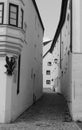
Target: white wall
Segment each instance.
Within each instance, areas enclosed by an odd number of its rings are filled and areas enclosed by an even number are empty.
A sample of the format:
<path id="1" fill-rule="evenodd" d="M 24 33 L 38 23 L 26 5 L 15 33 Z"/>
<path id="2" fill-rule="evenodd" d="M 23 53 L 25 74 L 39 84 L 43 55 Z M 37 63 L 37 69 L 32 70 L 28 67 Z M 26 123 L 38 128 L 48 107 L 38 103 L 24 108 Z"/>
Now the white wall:
<path id="1" fill-rule="evenodd" d="M 35 9 L 33 4 L 31 0 L 26 0 L 24 1 L 25 5 L 25 8 L 24 21 L 27 25 L 26 36 L 26 40 L 27 44 L 24 43 L 23 48 L 21 54 L 21 63 L 20 80 L 20 92 L 18 96 L 16 93 L 16 89 L 13 85 L 12 94 L 12 101 L 11 118 L 12 120 L 16 119 L 16 117 L 29 107 L 33 102 L 33 93 L 34 93 L 36 97 L 36 101 L 42 94 L 42 45 L 43 31 L 39 20 Z M 34 76 L 35 74 L 35 78 L 34 80 Z"/>
<path id="2" fill-rule="evenodd" d="M 81 30 L 82 32 L 81 25 L 81 1 L 79 0 L 73 0 L 72 3 L 73 3 L 72 8 L 72 29 L 72 36 L 70 35 L 71 33 L 70 26 L 70 22 L 67 21 L 67 17 L 66 16 L 66 20 L 64 26 L 62 30 L 62 43 L 64 44 L 61 44 L 62 59 L 61 64 L 61 91 L 64 95 L 68 103 L 69 108 L 71 115 L 74 121 L 75 120 L 82 120 L 82 99 L 82 91 L 81 87 L 82 83 L 82 55 L 81 50 L 82 52 L 81 37 Z M 71 50 L 70 45 L 70 38 L 72 38 L 72 52 L 69 50 Z M 68 7 L 67 14 L 70 13 Z M 68 4 L 69 6 L 69 3 Z"/>
<path id="3" fill-rule="evenodd" d="M 0 120 L 3 124 L 4 123 L 5 117 L 5 110 L 6 96 L 6 80 L 7 82 L 6 77 L 6 73 L 5 75 L 6 70 L 4 66 L 5 62 L 5 57 L 0 57 Z"/>
<path id="4" fill-rule="evenodd" d="M 60 92 L 60 36 L 59 36 L 54 49 L 52 54 L 53 56 L 53 64 L 54 68 L 53 66 L 53 71 L 52 74 L 53 72 L 54 83 L 54 87 L 56 92 Z M 55 60 L 56 58 L 57 60 L 58 61 Z"/>
<path id="5" fill-rule="evenodd" d="M 40 98 L 42 95 L 42 50 L 43 36 L 44 32 L 42 27 L 37 13 L 34 5 L 32 1 L 30 0 L 24 0 L 25 7 L 22 2 L 18 0 L 6 0 L 8 1 L 4 1 L 5 3 L 5 7 L 4 5 L 5 10 L 4 19 L 5 17 L 4 24 L 8 24 L 8 10 L 9 2 L 15 4 L 19 5 L 19 20 L 18 26 L 19 28 L 10 26 L 8 25 L 2 25 L 0 31 L 0 35 L 5 35 L 5 37 L 2 36 L 0 40 L 3 40 L 3 42 L 2 42 L 4 46 L 0 46 L 0 53 L 2 57 L 0 59 L 0 74 L 1 80 L 0 80 L 2 85 L 0 86 L 1 90 L 0 92 L 4 94 L 2 95 L 1 93 L 0 97 L 1 101 L 0 102 L 2 107 L 0 107 L 0 122 L 5 122 L 7 123 L 14 120 L 31 105 L 32 105 L 33 101 L 33 94 L 35 94 L 36 98 L 36 100 Z M 8 76 L 8 75 L 4 73 L 4 69 L 6 72 L 6 68 L 4 66 L 6 63 L 5 59 L 6 55 L 10 57 L 15 57 L 17 63 L 13 74 L 12 76 Z M 17 94 L 18 74 L 18 61 L 19 55 L 21 55 L 20 74 L 20 89 L 19 94 Z M 24 11 L 24 30 L 20 29 L 20 17 L 21 17 L 20 10 L 22 7 Z M 6 36 L 7 34 L 8 36 L 8 37 Z M 4 41 L 5 38 L 5 43 Z M 3 103 L 2 101 L 3 99 Z"/>
<path id="6" fill-rule="evenodd" d="M 69 62 L 71 58 L 71 57 L 72 56 L 68 55 L 72 53 L 69 53 L 70 49 L 70 43 L 71 45 L 70 41 L 70 37 L 71 33 L 70 26 L 71 22 L 69 21 L 71 21 L 70 17 L 71 19 L 71 14 L 69 9 L 69 5 L 70 3 L 69 2 L 71 1 L 68 1 L 67 11 L 66 16 L 65 22 L 61 32 L 61 62 L 60 60 L 61 68 L 61 79 L 60 77 L 61 81 L 61 91 L 69 102 L 69 95 L 68 97 L 69 93 L 69 88 L 68 90 L 69 86 L 69 78 L 71 75 L 72 74 L 69 75 Z"/>
<path id="7" fill-rule="evenodd" d="M 73 10 L 72 8 L 73 12 L 73 25 L 72 23 L 73 27 L 73 52 L 80 52 L 80 35 L 81 34 L 80 30 L 81 32 L 80 27 L 80 17 L 81 19 L 80 14 L 80 1 L 82 0 L 72 0 L 73 6 Z"/>
<path id="8" fill-rule="evenodd" d="M 59 73 L 60 59 L 60 35 L 58 39 L 58 40 L 55 46 L 52 54 L 50 53 L 47 54 L 43 59 L 43 88 L 51 88 L 51 89 L 55 88 L 55 91 L 58 92 L 60 91 L 59 76 L 60 78 Z M 49 49 L 50 49 L 52 42 L 49 43 L 44 46 L 43 47 L 43 54 L 44 56 Z M 46 71 L 49 70 L 50 70 L 51 74 L 50 75 L 46 75 Z M 50 80 L 52 82 L 50 84 L 46 84 L 46 80 Z M 48 66 L 48 62 L 51 62 L 51 66 Z M 57 61 L 57 63 L 55 63 L 55 59 L 59 59 Z"/>
<path id="9" fill-rule="evenodd" d="M 48 53 L 43 59 L 43 88 L 48 88 L 52 89 L 53 85 L 51 84 L 53 84 L 52 79 L 53 77 L 52 76 L 53 62 L 53 58 L 52 54 Z M 53 42 L 50 42 L 44 46 L 43 47 L 43 57 L 45 55 L 48 50 L 49 50 L 52 43 Z M 50 84 L 46 84 L 46 80 L 50 80 L 51 83 Z M 46 72 L 48 69 L 50 71 L 50 75 L 47 75 Z M 48 62 L 51 62 L 51 66 L 48 66 Z"/>
<path id="10" fill-rule="evenodd" d="M 62 94 L 63 94 L 67 101 L 70 112 L 72 115 L 72 55 L 70 46 L 71 44 L 71 29 L 70 31 L 71 27 L 70 29 L 71 25 L 71 14 L 69 6 L 70 6 L 70 0 L 68 2 L 66 17 L 64 25 L 61 32 L 61 60 L 60 62 L 61 66 L 60 70 L 61 68 L 60 72 L 61 71 L 60 83 L 61 89 Z"/>

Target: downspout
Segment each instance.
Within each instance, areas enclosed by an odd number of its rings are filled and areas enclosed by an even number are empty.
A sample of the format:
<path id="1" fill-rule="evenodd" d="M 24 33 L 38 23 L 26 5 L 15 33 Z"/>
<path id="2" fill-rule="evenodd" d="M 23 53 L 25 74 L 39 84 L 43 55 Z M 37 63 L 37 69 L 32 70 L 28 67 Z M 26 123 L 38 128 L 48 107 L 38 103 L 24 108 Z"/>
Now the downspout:
<path id="1" fill-rule="evenodd" d="M 55 45 L 60 33 L 65 22 L 66 15 L 67 9 L 68 0 L 62 0 L 61 12 L 60 19 L 57 29 L 56 33 L 51 46 L 48 52 L 52 53 L 54 49 Z"/>

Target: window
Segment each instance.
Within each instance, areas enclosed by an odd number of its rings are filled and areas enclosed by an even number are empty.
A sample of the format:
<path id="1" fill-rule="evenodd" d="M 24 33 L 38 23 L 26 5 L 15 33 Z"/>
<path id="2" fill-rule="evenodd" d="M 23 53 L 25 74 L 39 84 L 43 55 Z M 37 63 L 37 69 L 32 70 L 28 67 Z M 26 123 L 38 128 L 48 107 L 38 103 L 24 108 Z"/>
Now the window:
<path id="1" fill-rule="evenodd" d="M 68 13 L 67 17 L 67 21 L 69 21 L 70 17 Z"/>
<path id="2" fill-rule="evenodd" d="M 51 62 L 48 62 L 48 66 L 51 66 Z"/>
<path id="3" fill-rule="evenodd" d="M 50 80 L 46 80 L 46 84 L 50 84 L 52 82 Z"/>
<path id="4" fill-rule="evenodd" d="M 0 24 L 3 24 L 4 10 L 4 3 L 0 3 Z"/>
<path id="5" fill-rule="evenodd" d="M 21 9 L 21 27 L 23 30 L 23 25 L 24 13 L 23 9 Z"/>
<path id="6" fill-rule="evenodd" d="M 9 25 L 17 26 L 18 28 L 18 5 L 10 4 L 9 5 Z"/>
<path id="7" fill-rule="evenodd" d="M 50 70 L 47 70 L 46 73 L 46 75 L 50 75 Z"/>
<path id="8" fill-rule="evenodd" d="M 17 94 L 19 94 L 20 90 L 20 69 L 21 59 L 21 55 L 19 55 L 18 62 L 18 81 L 17 90 Z"/>

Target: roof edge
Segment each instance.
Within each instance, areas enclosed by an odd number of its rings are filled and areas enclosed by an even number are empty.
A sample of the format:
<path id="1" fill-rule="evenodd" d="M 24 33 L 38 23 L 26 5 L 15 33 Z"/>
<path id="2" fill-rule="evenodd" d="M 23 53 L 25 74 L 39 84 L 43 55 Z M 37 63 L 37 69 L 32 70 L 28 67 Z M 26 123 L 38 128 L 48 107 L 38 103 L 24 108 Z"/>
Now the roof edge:
<path id="1" fill-rule="evenodd" d="M 54 37 L 50 50 L 50 52 L 51 54 L 53 50 L 59 36 L 61 32 L 63 26 L 65 22 L 67 9 L 68 0 L 62 0 L 61 11 L 59 23 Z"/>
<path id="2" fill-rule="evenodd" d="M 54 40 L 51 40 L 43 42 L 43 44 L 44 46 L 48 44 Z"/>
<path id="3" fill-rule="evenodd" d="M 35 0 L 32 0 L 33 3 L 37 12 L 41 25 L 43 29 L 43 32 L 45 30 L 41 17 L 36 3 Z"/>

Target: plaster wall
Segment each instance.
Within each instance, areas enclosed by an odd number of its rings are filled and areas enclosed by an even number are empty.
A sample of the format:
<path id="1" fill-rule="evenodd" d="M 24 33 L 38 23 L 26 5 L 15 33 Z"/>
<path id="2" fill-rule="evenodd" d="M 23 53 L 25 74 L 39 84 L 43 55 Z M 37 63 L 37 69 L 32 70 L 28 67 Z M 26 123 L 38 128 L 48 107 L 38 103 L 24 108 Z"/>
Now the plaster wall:
<path id="1" fill-rule="evenodd" d="M 73 118 L 75 120 L 81 120 L 82 122 L 82 99 L 81 101 L 82 97 L 82 54 L 80 53 L 81 54 L 75 53 L 73 54 L 72 55 L 72 104 Z"/>
<path id="2" fill-rule="evenodd" d="M 43 59 L 43 86 L 44 88 L 48 88 L 55 89 L 56 92 L 60 91 L 60 87 L 59 76 L 60 78 L 59 73 L 60 59 L 60 35 L 55 46 L 52 54 L 50 53 L 47 54 Z M 50 43 L 46 44 L 48 45 L 43 46 L 43 55 L 45 55 L 45 54 L 50 48 L 52 42 Z M 47 69 L 48 70 L 50 70 L 51 74 L 49 75 L 46 74 Z M 51 83 L 50 84 L 46 84 L 46 80 L 50 80 Z M 48 65 L 48 62 L 51 62 L 51 66 Z"/>
<path id="3" fill-rule="evenodd" d="M 6 81 L 7 83 L 6 77 L 6 73 L 5 75 L 6 70 L 4 66 L 5 62 L 4 58 L 5 60 L 5 57 L 0 57 L 0 122 L 1 120 L 3 124 L 4 123 L 5 117 L 5 111 L 6 97 Z M 2 79 L 2 77 L 3 77 L 3 78 Z"/>
<path id="4" fill-rule="evenodd" d="M 43 73 L 43 88 L 48 88 L 52 89 L 52 70 L 53 64 L 52 66 L 53 62 L 52 54 L 48 53 L 45 57 L 43 57 L 43 71 L 42 69 Z M 47 43 L 49 44 L 43 45 L 43 56 L 44 56 L 49 49 L 52 43 L 52 42 Z M 45 81 L 50 80 L 50 84 L 45 83 L 47 82 Z M 45 72 L 50 71 L 50 73 L 48 76 L 47 73 Z M 51 65 L 48 64 L 50 61 Z"/>
<path id="5" fill-rule="evenodd" d="M 25 3 L 24 12 L 24 21 L 27 27 L 26 30 L 26 45 L 24 42 L 21 54 L 21 60 L 20 77 L 20 92 L 17 96 L 16 90 L 16 86 L 17 85 L 13 84 L 12 93 L 12 98 L 11 115 L 11 120 L 13 120 L 15 119 L 33 103 L 33 95 L 35 95 L 37 101 L 42 95 L 42 48 L 43 32 L 39 19 L 33 4 L 32 1 L 28 0 L 29 1 L 25 0 L 24 3 Z"/>
<path id="6" fill-rule="evenodd" d="M 81 100 L 82 96 L 82 90 L 81 88 L 82 82 L 81 78 L 82 79 L 81 75 L 82 73 L 82 59 L 81 46 L 82 48 L 81 41 L 81 9 L 81 1 L 75 0 L 73 0 L 72 3 L 72 34 L 71 36 L 70 24 L 71 24 L 70 22 L 66 20 L 63 29 L 62 30 L 62 34 L 61 53 L 62 60 L 61 61 L 61 91 L 65 97 L 67 101 L 70 112 L 73 119 L 74 120 L 82 120 L 82 104 Z M 72 37 L 72 53 L 71 51 L 70 44 L 71 44 L 70 40 Z M 68 16 L 69 11 L 69 7 L 67 10 L 67 15 Z M 71 19 L 71 14 L 70 17 Z M 69 3 L 68 4 L 69 6 Z"/>
<path id="7" fill-rule="evenodd" d="M 72 23 L 73 35 L 72 33 L 73 37 L 73 52 L 78 52 L 79 54 L 80 51 L 80 46 L 81 48 L 80 44 L 81 32 L 81 25 L 80 21 L 81 23 L 80 18 L 81 20 L 80 16 L 81 12 L 80 14 L 81 9 L 80 6 L 81 8 L 80 3 L 81 5 L 81 0 L 72 0 L 72 18 L 73 16 L 72 21 L 73 19 Z"/>
<path id="8" fill-rule="evenodd" d="M 32 1 L 33 0 L 24 0 L 23 2 L 19 0 L 9 0 L 3 1 L 5 0 L 0 0 L 0 2 L 4 1 L 4 24 L 2 25 L 0 25 L 0 57 L 0 80 L 1 84 L 0 89 L 0 105 L 0 122 L 3 123 L 8 123 L 15 120 L 15 119 L 31 105 L 32 105 L 34 101 L 38 100 L 42 95 L 42 79 L 42 48 L 43 38 L 44 32 L 41 23 L 34 5 Z M 18 27 L 19 28 L 8 25 L 8 19 L 9 7 L 9 3 L 11 3 L 15 4 L 19 6 L 18 25 Z M 4 73 L 7 71 L 4 65 L 7 64 L 6 61 L 6 56 L 10 57 L 14 57 L 16 61 L 16 66 L 12 76 L 10 76 Z M 20 28 L 21 24 L 21 11 L 20 13 L 21 7 L 24 11 L 24 22 L 23 29 Z M 19 64 L 18 66 L 19 55 L 20 57 L 20 72 L 19 77 L 20 75 L 19 86 L 19 93 L 17 93 L 18 83 L 18 70 Z"/>

